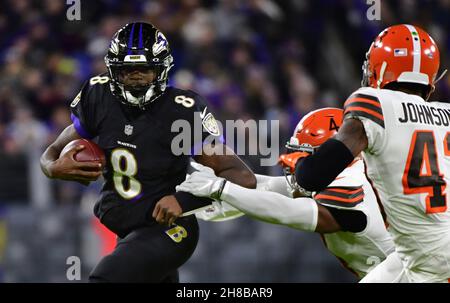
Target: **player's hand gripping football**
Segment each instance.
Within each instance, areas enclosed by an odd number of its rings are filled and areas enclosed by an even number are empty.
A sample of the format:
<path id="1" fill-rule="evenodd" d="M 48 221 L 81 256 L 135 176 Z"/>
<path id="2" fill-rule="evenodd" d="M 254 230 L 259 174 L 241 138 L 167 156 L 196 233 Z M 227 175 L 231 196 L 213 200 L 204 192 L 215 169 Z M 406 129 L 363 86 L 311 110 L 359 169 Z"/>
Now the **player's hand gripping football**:
<path id="1" fill-rule="evenodd" d="M 294 153 L 284 154 L 280 155 L 279 159 L 279 163 L 282 167 L 287 168 L 289 168 L 291 174 L 295 172 L 295 167 L 297 162 L 301 159 L 309 156 L 310 154 L 306 152 L 292 152 Z"/>
<path id="2" fill-rule="evenodd" d="M 78 145 L 59 157 L 59 158 L 52 163 L 49 169 L 51 178 L 76 181 L 85 185 L 89 184 L 89 182 L 97 180 L 102 173 L 102 167 L 100 163 L 86 162 L 80 162 L 75 160 L 75 154 L 83 150 L 86 147 L 82 145 Z"/>
<path id="3" fill-rule="evenodd" d="M 176 187 L 176 190 L 179 191 L 188 192 L 196 196 L 201 197 L 208 197 L 213 199 L 220 200 L 221 194 L 226 182 L 225 178 L 217 177 L 212 169 L 208 167 L 202 165 L 198 163 L 192 163 L 191 165 L 197 170 L 193 173 L 181 184 Z"/>

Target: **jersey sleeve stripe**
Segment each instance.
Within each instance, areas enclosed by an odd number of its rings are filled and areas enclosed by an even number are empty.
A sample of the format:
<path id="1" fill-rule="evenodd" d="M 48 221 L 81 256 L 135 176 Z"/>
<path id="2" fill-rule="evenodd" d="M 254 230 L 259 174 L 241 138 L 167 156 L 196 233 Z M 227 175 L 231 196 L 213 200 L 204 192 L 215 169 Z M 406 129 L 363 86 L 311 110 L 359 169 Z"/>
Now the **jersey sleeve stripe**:
<path id="1" fill-rule="evenodd" d="M 324 197 L 322 198 L 316 200 L 316 201 L 321 204 L 326 205 L 337 206 L 346 207 L 350 208 L 355 206 L 362 202 L 363 202 L 363 197 L 358 198 L 353 201 L 345 201 L 345 202 L 334 199 L 328 199 Z"/>
<path id="2" fill-rule="evenodd" d="M 346 207 L 350 207 L 358 204 L 363 201 L 364 196 L 364 192 L 362 186 L 358 187 L 331 187 L 327 188 L 314 196 L 314 199 L 318 202 L 324 204 L 337 205 Z"/>
<path id="3" fill-rule="evenodd" d="M 359 107 L 364 108 L 368 110 L 372 111 L 376 113 L 380 116 L 383 117 L 383 113 L 381 107 L 379 107 L 375 105 L 366 103 L 365 101 L 353 101 L 345 104 L 347 104 L 348 105 L 344 105 L 344 110 L 345 110 L 350 107 Z M 351 101 L 350 99 L 349 101 Z"/>
<path id="4" fill-rule="evenodd" d="M 338 193 L 349 194 L 351 194 L 349 195 L 361 192 L 363 190 L 361 187 L 345 188 L 338 188 L 329 187 L 325 190 L 327 191 L 336 192 Z"/>
<path id="5" fill-rule="evenodd" d="M 362 111 L 367 113 L 368 114 L 372 115 L 378 119 L 384 121 L 384 119 L 383 115 L 368 108 L 360 106 L 350 106 L 345 109 L 344 114 L 347 112 L 356 111 Z"/>
<path id="6" fill-rule="evenodd" d="M 364 194 L 361 194 L 351 199 L 343 198 L 339 197 L 335 195 L 317 194 L 315 197 L 316 200 L 331 200 L 341 202 L 350 203 L 354 203 L 362 200 L 364 196 Z"/>
<path id="7" fill-rule="evenodd" d="M 72 113 L 71 112 L 71 116 L 70 116 L 73 123 L 74 127 L 79 135 L 83 138 L 87 139 L 91 139 L 95 136 L 89 135 L 91 134 L 87 131 L 85 129 L 82 125 L 80 119 Z"/>
<path id="8" fill-rule="evenodd" d="M 370 119 L 384 128 L 384 118 L 381 104 L 378 98 L 375 96 L 364 94 L 357 93 L 350 96 L 344 104 L 344 115 L 357 116 L 361 116 Z"/>
<path id="9" fill-rule="evenodd" d="M 365 117 L 371 120 L 379 125 L 384 128 L 385 126 L 383 116 L 382 116 L 377 113 L 362 107 L 347 107 L 344 112 L 344 116 L 354 116 L 359 117 L 357 116 Z"/>
<path id="10" fill-rule="evenodd" d="M 364 196 L 364 193 L 362 189 L 361 190 L 355 193 L 351 194 L 339 193 L 327 190 L 325 190 L 316 195 L 315 197 L 319 198 L 323 196 L 331 197 L 335 197 L 337 199 L 342 199 L 343 202 L 353 200 L 361 196 Z"/>
<path id="11" fill-rule="evenodd" d="M 350 97 L 344 104 L 344 107 L 349 105 L 350 104 L 355 102 L 360 103 L 364 103 L 368 105 L 372 105 L 373 107 L 378 108 L 381 110 L 381 103 L 380 105 L 379 101 L 375 101 L 370 99 L 362 98 L 357 98 L 359 97 L 354 98 Z"/>
<path id="12" fill-rule="evenodd" d="M 352 95 L 347 99 L 350 100 L 355 98 L 359 99 L 363 99 L 368 101 L 372 101 L 376 103 L 380 104 L 379 99 L 375 96 L 364 94 L 357 93 Z M 380 106 L 381 108 L 381 105 Z"/>

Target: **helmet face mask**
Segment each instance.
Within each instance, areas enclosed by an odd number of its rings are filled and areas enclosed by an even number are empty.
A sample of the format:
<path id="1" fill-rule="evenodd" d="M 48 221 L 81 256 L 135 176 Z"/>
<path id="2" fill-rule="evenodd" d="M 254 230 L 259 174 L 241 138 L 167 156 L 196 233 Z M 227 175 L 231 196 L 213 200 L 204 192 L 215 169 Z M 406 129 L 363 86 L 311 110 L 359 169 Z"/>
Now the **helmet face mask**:
<path id="1" fill-rule="evenodd" d="M 365 59 L 362 66 L 363 76 L 361 81 L 361 85 L 362 87 L 366 87 L 370 86 L 370 79 L 373 75 L 373 74 L 370 69 L 369 62 L 369 55 L 373 44 L 372 44 L 369 50 L 369 51 L 366 52 Z"/>
<path id="2" fill-rule="evenodd" d="M 112 93 L 123 103 L 127 105 L 143 108 L 163 94 L 167 87 L 168 73 L 173 64 L 173 57 L 171 56 L 168 42 L 164 35 L 149 23 L 129 23 L 122 28 L 114 35 L 108 52 L 104 59 L 111 78 L 110 85 Z M 135 71 L 140 75 L 127 77 Z"/>
<path id="3" fill-rule="evenodd" d="M 287 183 L 291 189 L 293 197 L 300 197 L 309 196 L 309 194 L 302 194 L 303 190 L 297 183 L 295 175 L 291 171 L 290 167 L 283 167 L 283 172 Z M 316 149 L 309 144 L 298 144 L 298 139 L 296 143 L 293 136 L 290 141 L 287 142 L 285 146 L 288 154 L 295 152 L 306 152 L 312 155 Z"/>

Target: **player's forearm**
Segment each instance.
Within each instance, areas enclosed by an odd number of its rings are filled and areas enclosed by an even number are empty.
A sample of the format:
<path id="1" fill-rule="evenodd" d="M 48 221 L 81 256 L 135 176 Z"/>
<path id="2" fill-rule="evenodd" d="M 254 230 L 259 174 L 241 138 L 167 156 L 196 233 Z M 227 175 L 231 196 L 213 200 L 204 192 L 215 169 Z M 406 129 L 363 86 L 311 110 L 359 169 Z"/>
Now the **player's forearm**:
<path id="1" fill-rule="evenodd" d="M 227 146 L 222 144 L 218 144 L 214 146 L 206 145 L 203 147 L 208 150 L 209 155 L 201 155 L 194 157 L 195 161 L 213 169 L 216 175 L 236 184 L 240 185 L 247 188 L 256 188 L 256 177 L 249 167 Z"/>
<path id="2" fill-rule="evenodd" d="M 259 220 L 275 224 L 286 225 L 300 230 L 309 231 L 315 231 L 318 218 L 318 210 L 316 202 L 312 199 L 308 198 L 304 198 L 292 199 L 273 192 L 269 192 L 257 190 L 250 190 L 229 182 L 228 181 L 221 196 L 221 200 L 225 201 L 245 213 Z"/>
<path id="3" fill-rule="evenodd" d="M 291 197 L 291 194 L 288 189 L 288 185 L 284 176 L 269 176 L 257 174 L 255 174 L 257 181 L 257 189 L 266 191 L 275 192 L 283 195 L 287 197 Z"/>
<path id="4" fill-rule="evenodd" d="M 308 191 L 319 191 L 325 188 L 353 161 L 354 157 L 351 152 L 341 141 L 334 139 L 328 139 L 314 154 L 298 161 L 296 165 L 295 175 L 298 185 Z"/>
<path id="5" fill-rule="evenodd" d="M 221 177 L 229 181 L 239 185 L 246 188 L 256 188 L 257 183 L 256 180 L 255 176 L 251 171 L 246 168 L 238 167 L 234 167 L 219 172 L 218 171 L 217 176 Z"/>
<path id="6" fill-rule="evenodd" d="M 63 130 L 56 140 L 45 150 L 40 159 L 40 163 L 42 171 L 47 177 L 52 178 L 53 176 L 51 169 L 51 164 L 58 159 L 61 152 L 66 144 L 73 140 L 81 138 L 76 131 L 73 125 L 71 124 Z"/>
<path id="7" fill-rule="evenodd" d="M 40 163 L 41 169 L 46 176 L 50 178 L 54 177 L 52 175 L 51 166 L 54 161 L 58 159 L 59 153 L 57 148 L 56 148 L 52 145 L 50 145 L 44 152 L 41 157 L 40 159 Z"/>

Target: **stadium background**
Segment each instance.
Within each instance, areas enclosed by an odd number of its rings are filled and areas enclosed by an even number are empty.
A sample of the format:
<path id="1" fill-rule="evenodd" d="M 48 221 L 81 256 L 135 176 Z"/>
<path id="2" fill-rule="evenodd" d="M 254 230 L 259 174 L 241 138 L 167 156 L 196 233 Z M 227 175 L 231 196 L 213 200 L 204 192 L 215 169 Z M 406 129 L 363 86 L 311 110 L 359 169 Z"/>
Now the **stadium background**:
<path id="1" fill-rule="evenodd" d="M 43 150 L 70 121 L 67 106 L 77 93 L 83 81 L 105 71 L 103 58 L 113 32 L 129 21 L 150 21 L 163 31 L 171 44 L 175 61 L 170 80 L 173 85 L 194 90 L 206 97 L 219 120 L 254 119 L 280 120 L 280 150 L 298 121 L 305 113 L 323 106 L 340 106 L 350 92 L 359 86 L 364 55 L 375 35 L 387 25 L 405 22 L 421 26 L 430 32 L 440 46 L 443 68 L 448 67 L 450 46 L 450 0 L 428 1 L 423 0 L 381 1 L 381 21 L 371 21 L 366 18 L 368 6 L 364 0 L 281 1 L 263 0 L 239 1 L 235 0 L 211 1 L 190 0 L 174 1 L 113 0 L 93 1 L 81 0 L 81 21 L 68 21 L 65 14 L 68 6 L 64 0 L 31 1 L 23 0 L 0 0 L 0 282 L 66 282 L 66 259 L 70 256 L 79 256 L 82 262 L 82 282 L 103 253 L 110 249 L 111 244 L 92 215 L 92 208 L 101 184 L 97 182 L 86 188 L 72 182 L 48 181 L 40 171 L 38 161 Z M 319 236 L 242 218 L 224 223 L 201 223 L 201 238 L 194 256 L 181 268 L 181 282 L 351 282 L 355 280 L 324 247 Z M 279 168 L 259 168 L 260 155 L 243 157 L 256 173 L 280 174 Z M 446 76 L 439 84 L 433 98 L 447 101 L 450 97 L 450 77 Z M 255 138 L 249 138 L 247 145 L 256 144 Z"/>

